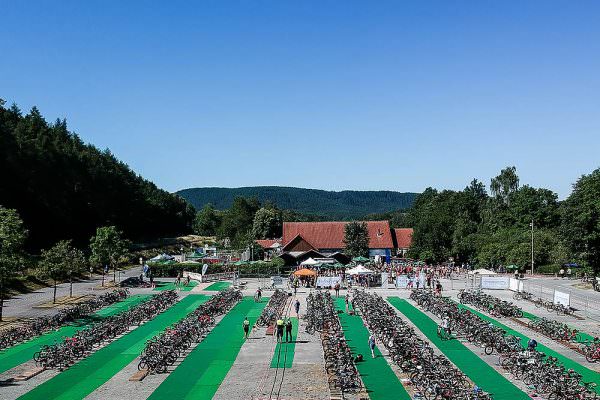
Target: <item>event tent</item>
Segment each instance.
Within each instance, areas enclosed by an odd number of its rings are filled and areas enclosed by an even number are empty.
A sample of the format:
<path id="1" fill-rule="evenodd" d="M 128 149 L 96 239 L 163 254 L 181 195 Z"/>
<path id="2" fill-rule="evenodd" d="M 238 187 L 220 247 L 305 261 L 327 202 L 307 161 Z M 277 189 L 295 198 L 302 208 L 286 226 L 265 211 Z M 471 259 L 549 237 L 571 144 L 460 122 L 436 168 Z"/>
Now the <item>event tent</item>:
<path id="1" fill-rule="evenodd" d="M 492 271 L 486 269 L 480 268 L 480 269 L 469 271 L 468 274 L 473 275 L 477 275 L 475 274 L 482 275 L 496 275 L 496 273 Z"/>
<path id="2" fill-rule="evenodd" d="M 364 263 L 369 262 L 370 260 L 370 259 L 365 257 L 359 256 L 358 257 L 354 257 L 352 260 L 353 262 Z"/>
<path id="3" fill-rule="evenodd" d="M 304 265 L 313 266 L 317 264 L 319 264 L 319 262 L 312 258 L 308 258 L 308 259 L 304 261 L 299 265 Z"/>
<path id="4" fill-rule="evenodd" d="M 317 274 L 315 271 L 304 268 L 294 272 L 294 275 L 297 276 L 316 276 Z"/>
<path id="5" fill-rule="evenodd" d="M 358 275 L 373 274 L 373 271 L 368 269 L 365 267 L 361 265 L 359 265 L 347 271 L 348 274 L 353 275 Z"/>
<path id="6" fill-rule="evenodd" d="M 156 262 L 161 261 L 172 260 L 174 257 L 171 256 L 164 253 L 154 257 L 147 261 L 152 261 Z"/>

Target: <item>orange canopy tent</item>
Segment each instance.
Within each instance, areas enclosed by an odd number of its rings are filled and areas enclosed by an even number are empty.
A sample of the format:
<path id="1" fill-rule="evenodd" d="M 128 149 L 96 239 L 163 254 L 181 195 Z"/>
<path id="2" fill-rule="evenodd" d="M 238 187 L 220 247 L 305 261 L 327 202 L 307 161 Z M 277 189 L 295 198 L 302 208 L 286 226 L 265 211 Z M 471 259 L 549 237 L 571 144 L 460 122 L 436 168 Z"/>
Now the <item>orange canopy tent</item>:
<path id="1" fill-rule="evenodd" d="M 315 276 L 318 274 L 314 271 L 309 269 L 304 268 L 294 272 L 294 275 L 297 276 Z"/>

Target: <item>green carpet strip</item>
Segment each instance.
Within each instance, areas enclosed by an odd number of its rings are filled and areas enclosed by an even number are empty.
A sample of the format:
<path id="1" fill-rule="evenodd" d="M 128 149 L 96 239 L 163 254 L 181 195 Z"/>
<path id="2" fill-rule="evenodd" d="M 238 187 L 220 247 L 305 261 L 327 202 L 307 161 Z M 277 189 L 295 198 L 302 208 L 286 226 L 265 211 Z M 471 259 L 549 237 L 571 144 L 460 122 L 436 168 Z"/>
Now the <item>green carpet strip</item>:
<path id="1" fill-rule="evenodd" d="M 441 340 L 437 334 L 437 324 L 425 314 L 403 299 L 396 297 L 389 297 L 388 301 L 403 314 L 439 349 L 464 373 L 479 387 L 492 394 L 498 399 L 530 399 L 528 395 L 520 390 L 499 373 L 457 340 Z"/>
<path id="2" fill-rule="evenodd" d="M 33 354 L 37 351 L 44 345 L 50 345 L 56 342 L 62 341 L 63 337 L 68 337 L 73 335 L 78 331 L 85 328 L 89 324 L 110 316 L 120 313 L 150 297 L 150 295 L 135 295 L 101 309 L 88 317 L 78 320 L 55 331 L 51 331 L 30 340 L 17 345 L 0 352 L 0 374 L 32 359 Z"/>
<path id="3" fill-rule="evenodd" d="M 212 284 L 204 289 L 206 291 L 218 291 L 226 289 L 230 287 L 231 286 L 231 282 L 222 281 L 220 282 L 216 282 Z"/>
<path id="4" fill-rule="evenodd" d="M 156 288 L 154 288 L 154 290 L 158 291 L 171 290 L 191 291 L 194 287 L 198 285 L 198 281 L 190 281 L 190 282 L 186 287 L 185 282 L 185 280 L 182 280 L 182 283 L 178 288 L 175 284 L 175 282 L 167 282 L 157 281 L 156 284 Z"/>
<path id="5" fill-rule="evenodd" d="M 252 297 L 244 297 L 213 329 L 208 335 L 184 360 L 151 395 L 148 399 L 195 399 L 210 400 L 215 394 L 234 362 L 244 341 L 243 320 L 247 316 L 252 327 L 253 326 L 267 302 L 255 303 Z"/>
<path id="6" fill-rule="evenodd" d="M 291 368 L 293 363 L 294 356 L 298 330 L 298 318 L 294 317 L 291 317 L 292 325 L 292 341 L 288 343 L 277 343 L 272 360 L 270 366 L 272 368 Z M 284 333 L 283 339 L 285 340 L 285 328 Z M 276 332 L 273 333 L 276 335 Z"/>
<path id="7" fill-rule="evenodd" d="M 537 350 L 544 353 L 548 356 L 556 357 L 567 369 L 572 369 L 582 375 L 582 381 L 587 382 L 592 382 L 596 383 L 596 392 L 600 394 L 600 374 L 597 372 L 587 368 L 567 357 L 541 344 L 538 343 Z M 506 331 L 506 335 L 512 335 L 520 337 L 522 346 L 526 347 L 530 338 L 521 333 L 510 328 L 494 319 L 483 314 L 471 308 L 457 302 L 459 308 L 467 309 L 477 315 L 481 318 L 492 323 L 496 326 Z"/>
<path id="8" fill-rule="evenodd" d="M 368 344 L 368 340 L 370 333 L 364 325 L 361 317 L 354 315 L 352 316 L 345 313 L 345 302 L 343 298 L 334 299 L 336 308 L 343 312 L 338 314 L 347 342 L 351 349 L 353 355 L 362 354 L 365 360 L 356 364 L 367 391 L 371 400 L 394 400 L 403 399 L 410 400 L 410 397 L 384 357 L 376 346 L 375 351 L 376 358 L 372 358 L 370 349 Z"/>
<path id="9" fill-rule="evenodd" d="M 84 398 L 113 377 L 117 373 L 138 357 L 145 345 L 146 341 L 162 331 L 168 326 L 180 320 L 193 311 L 201 304 L 208 300 L 209 296 L 201 295 L 188 295 L 170 308 L 149 321 L 89 356 L 70 368 L 25 394 L 19 399 L 54 399 L 71 400 Z"/>

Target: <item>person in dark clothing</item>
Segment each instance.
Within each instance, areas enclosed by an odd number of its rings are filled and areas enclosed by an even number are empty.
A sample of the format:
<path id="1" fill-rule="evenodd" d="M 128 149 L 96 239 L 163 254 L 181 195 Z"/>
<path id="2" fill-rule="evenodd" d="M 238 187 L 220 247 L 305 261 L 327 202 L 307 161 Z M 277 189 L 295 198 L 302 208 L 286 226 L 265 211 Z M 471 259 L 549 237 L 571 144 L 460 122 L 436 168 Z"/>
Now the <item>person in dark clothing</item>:
<path id="1" fill-rule="evenodd" d="M 293 338 L 292 333 L 292 323 L 290 318 L 288 318 L 285 326 L 286 334 L 286 342 L 290 342 Z"/>

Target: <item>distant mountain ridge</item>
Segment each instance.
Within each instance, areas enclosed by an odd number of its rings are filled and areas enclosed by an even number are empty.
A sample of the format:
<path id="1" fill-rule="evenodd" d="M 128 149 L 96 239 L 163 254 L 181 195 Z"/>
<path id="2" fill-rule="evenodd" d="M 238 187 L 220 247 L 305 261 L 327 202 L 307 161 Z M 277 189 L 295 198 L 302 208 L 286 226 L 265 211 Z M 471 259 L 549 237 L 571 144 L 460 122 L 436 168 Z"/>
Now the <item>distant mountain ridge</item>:
<path id="1" fill-rule="evenodd" d="M 268 186 L 258 186 L 254 187 L 226 188 L 213 187 L 191 188 L 181 190 L 176 193 L 188 201 L 198 210 L 208 203 L 221 210 L 229 208 L 235 197 L 255 197 L 262 203 L 271 202 L 281 209 L 292 210 L 305 214 L 318 215 L 333 219 L 344 219 L 359 218 L 368 214 L 381 213 L 410 208 L 418 194 L 409 192 L 405 193 L 390 191 L 330 191 L 290 187 Z"/>

